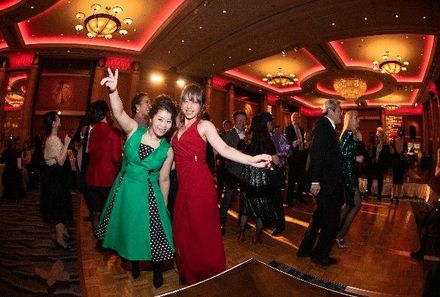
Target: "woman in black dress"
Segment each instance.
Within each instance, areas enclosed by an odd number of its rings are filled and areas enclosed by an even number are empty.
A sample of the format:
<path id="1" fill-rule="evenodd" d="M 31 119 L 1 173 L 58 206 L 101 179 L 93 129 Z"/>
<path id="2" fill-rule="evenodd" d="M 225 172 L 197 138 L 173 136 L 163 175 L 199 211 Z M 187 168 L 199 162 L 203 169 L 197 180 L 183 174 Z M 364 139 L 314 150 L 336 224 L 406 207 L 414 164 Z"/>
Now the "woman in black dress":
<path id="1" fill-rule="evenodd" d="M 71 139 L 67 134 L 63 144 L 57 134 L 58 130 L 61 125 L 60 119 L 56 111 L 52 111 L 45 114 L 43 121 L 44 128 L 47 136 L 44 147 L 44 156 L 45 166 L 42 178 L 41 196 L 40 207 L 44 219 L 51 223 L 55 224 L 56 228 L 56 242 L 58 246 L 64 249 L 70 248 L 64 238 L 70 237 L 65 224 L 73 220 L 73 211 L 71 199 L 67 183 L 67 173 L 63 165 L 66 159 L 68 147 Z"/>
<path id="2" fill-rule="evenodd" d="M 261 235 L 263 226 L 272 222 L 276 216 L 275 210 L 271 200 L 272 195 L 270 189 L 269 184 L 257 187 L 252 186 L 243 181 L 240 186 L 241 188 L 242 202 L 242 212 L 240 216 L 240 231 L 238 239 L 240 241 L 245 241 L 245 232 L 248 216 L 253 215 L 256 219 L 256 232 L 252 240 L 254 244 L 262 243 Z M 254 156 L 260 154 L 267 154 L 272 156 L 272 163 L 275 167 L 279 165 L 279 158 L 277 154 L 275 146 L 270 136 L 265 118 L 261 115 L 257 115 L 252 118 L 250 133 L 250 138 L 246 144 L 242 143 L 239 143 L 239 149 L 245 153 Z"/>

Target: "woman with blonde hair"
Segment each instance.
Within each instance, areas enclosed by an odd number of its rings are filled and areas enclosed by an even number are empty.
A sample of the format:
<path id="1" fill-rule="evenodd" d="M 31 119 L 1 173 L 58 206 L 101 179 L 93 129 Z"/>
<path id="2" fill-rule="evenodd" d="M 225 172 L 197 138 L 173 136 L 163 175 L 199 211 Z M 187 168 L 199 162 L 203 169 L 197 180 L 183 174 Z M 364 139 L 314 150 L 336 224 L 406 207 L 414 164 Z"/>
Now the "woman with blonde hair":
<path id="1" fill-rule="evenodd" d="M 345 203 L 341 209 L 340 218 L 340 227 L 336 238 L 336 242 L 339 248 L 345 248 L 344 237 L 353 221 L 361 206 L 361 199 L 359 190 L 358 173 L 358 163 L 363 163 L 362 148 L 362 134 L 357 130 L 359 126 L 359 117 L 357 111 L 349 111 L 345 113 L 343 127 L 340 139 L 340 148 L 342 155 L 342 167 L 344 182 L 344 193 Z"/>

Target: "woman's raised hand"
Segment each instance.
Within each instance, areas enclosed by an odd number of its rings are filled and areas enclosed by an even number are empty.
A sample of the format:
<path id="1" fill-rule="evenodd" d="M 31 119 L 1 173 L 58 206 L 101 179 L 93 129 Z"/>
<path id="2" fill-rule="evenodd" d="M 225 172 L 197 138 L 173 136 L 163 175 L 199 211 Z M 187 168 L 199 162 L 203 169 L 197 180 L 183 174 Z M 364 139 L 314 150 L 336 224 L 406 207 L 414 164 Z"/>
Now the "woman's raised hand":
<path id="1" fill-rule="evenodd" d="M 265 167 L 270 168 L 272 159 L 272 156 L 265 154 L 258 154 L 260 155 L 253 156 L 250 165 L 256 167 L 263 168 Z"/>
<path id="2" fill-rule="evenodd" d="M 118 78 L 118 69 L 116 69 L 114 73 L 112 72 L 110 68 L 108 68 L 108 76 L 104 78 L 101 80 L 101 84 L 102 86 L 106 86 L 110 93 L 111 93 L 115 92 L 117 88 Z"/>

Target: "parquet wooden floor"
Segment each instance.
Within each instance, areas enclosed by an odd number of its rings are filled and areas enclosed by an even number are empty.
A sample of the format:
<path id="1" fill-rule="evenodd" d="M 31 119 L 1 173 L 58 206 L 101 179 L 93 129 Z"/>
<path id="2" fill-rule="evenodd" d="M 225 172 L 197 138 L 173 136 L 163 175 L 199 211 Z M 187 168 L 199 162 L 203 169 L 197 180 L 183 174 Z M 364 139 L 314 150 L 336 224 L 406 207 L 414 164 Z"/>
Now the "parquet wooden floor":
<path id="1" fill-rule="evenodd" d="M 347 285 L 352 291 L 371 296 L 422 296 L 424 280 L 422 263 L 411 259 L 409 253 L 419 247 L 416 225 L 409 201 L 402 201 L 397 205 L 385 201 L 380 203 L 371 198 L 363 201 L 362 208 L 354 222 L 346 237 L 347 249 L 332 248 L 332 256 L 339 258 L 339 264 L 326 268 L 315 265 L 307 258 L 297 258 L 295 254 L 307 226 L 314 207 L 312 200 L 307 203 L 297 204 L 292 208 L 286 207 L 287 228 L 281 237 L 272 237 L 269 230 L 265 233 L 263 244 L 255 245 L 250 241 L 254 229 L 247 230 L 247 240 L 242 243 L 237 242 L 238 228 L 235 211 L 231 209 L 224 241 L 228 268 L 250 258 L 254 258 L 266 263 L 276 260 L 313 275 Z M 152 271 L 143 271 L 139 279 L 133 280 L 130 273 L 121 267 L 121 261 L 113 252 L 99 250 L 91 231 L 90 223 L 79 220 L 80 253 L 83 275 L 83 296 L 94 297 L 122 297 L 153 296 L 182 287 L 179 285 L 177 270 L 172 268 L 164 273 L 164 285 L 157 290 L 152 286 Z M 81 203 L 81 219 L 87 215 L 84 203 Z"/>

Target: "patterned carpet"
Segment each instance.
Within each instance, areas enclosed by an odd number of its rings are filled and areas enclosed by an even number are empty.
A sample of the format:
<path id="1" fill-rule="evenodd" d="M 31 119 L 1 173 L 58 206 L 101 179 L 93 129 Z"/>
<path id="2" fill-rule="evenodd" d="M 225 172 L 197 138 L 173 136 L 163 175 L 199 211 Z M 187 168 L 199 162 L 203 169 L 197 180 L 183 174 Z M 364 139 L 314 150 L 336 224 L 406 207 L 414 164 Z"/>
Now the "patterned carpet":
<path id="1" fill-rule="evenodd" d="M 56 246 L 54 233 L 55 227 L 43 221 L 39 212 L 39 191 L 32 191 L 27 193 L 26 199 L 18 202 L 1 199 L 0 204 L 0 295 L 5 297 L 38 296 L 80 296 L 80 281 L 78 257 L 76 239 L 72 241 L 73 247 L 66 251 Z M 70 234 L 76 236 L 76 226 L 78 202 L 74 194 L 73 199 L 75 214 L 74 223 L 68 226 Z"/>

